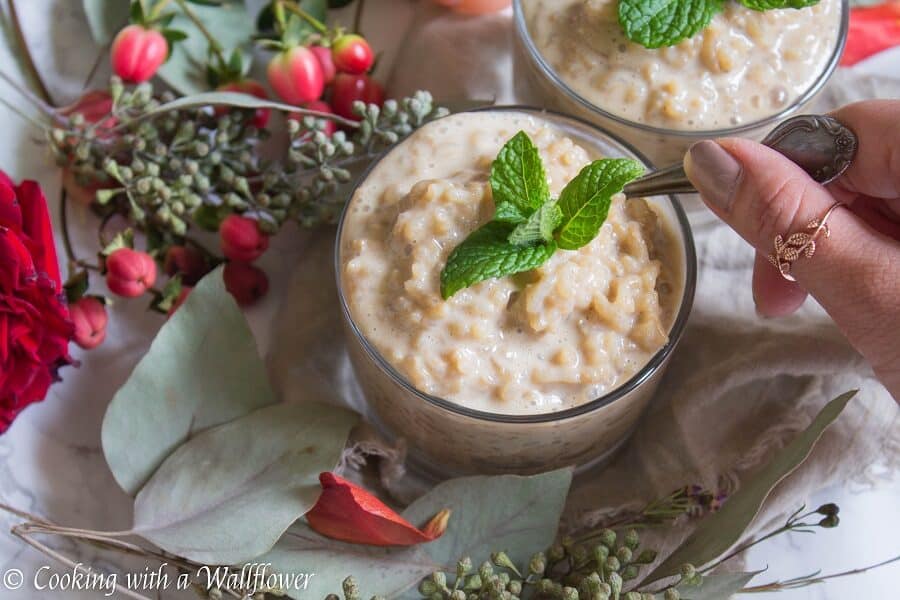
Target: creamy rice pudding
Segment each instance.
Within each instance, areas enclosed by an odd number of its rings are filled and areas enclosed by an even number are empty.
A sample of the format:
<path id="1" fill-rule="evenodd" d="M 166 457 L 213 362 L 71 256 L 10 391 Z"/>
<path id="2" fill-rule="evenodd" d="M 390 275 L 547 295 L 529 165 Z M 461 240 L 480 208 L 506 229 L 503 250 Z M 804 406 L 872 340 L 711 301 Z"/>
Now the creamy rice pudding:
<path id="1" fill-rule="evenodd" d="M 558 250 L 548 262 L 533 271 L 511 277 L 485 281 L 443 300 L 440 293 L 440 273 L 449 254 L 469 233 L 491 218 L 495 210 L 488 181 L 491 163 L 504 143 L 521 129 L 527 132 L 539 148 L 554 196 L 595 156 L 541 118 L 522 112 L 494 111 L 454 115 L 424 126 L 381 161 L 358 188 L 345 214 L 341 238 L 341 274 L 343 291 L 351 317 L 362 334 L 392 366 L 421 391 L 480 411 L 511 414 L 547 413 L 593 401 L 626 382 L 665 344 L 682 296 L 683 249 L 676 244 L 666 219 L 646 201 L 615 197 L 607 221 L 591 243 L 577 251 Z"/>
<path id="2" fill-rule="evenodd" d="M 763 119 L 787 109 L 817 81 L 832 59 L 838 40 L 842 15 L 842 0 L 824 0 L 809 8 L 755 11 L 730 0 L 705 30 L 673 47 L 648 49 L 627 39 L 618 21 L 618 0 L 520 0 L 530 36 L 541 55 L 569 88 L 597 107 L 634 122 L 675 130 L 710 130 L 730 128 Z"/>

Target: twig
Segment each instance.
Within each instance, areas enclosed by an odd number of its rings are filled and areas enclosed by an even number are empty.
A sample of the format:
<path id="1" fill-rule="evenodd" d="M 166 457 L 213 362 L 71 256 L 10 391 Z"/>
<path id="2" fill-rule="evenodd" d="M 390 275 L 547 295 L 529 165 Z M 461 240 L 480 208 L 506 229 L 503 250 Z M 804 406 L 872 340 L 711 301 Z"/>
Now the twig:
<path id="1" fill-rule="evenodd" d="M 39 93 L 47 105 L 54 105 L 53 100 L 37 69 L 27 45 L 18 15 L 15 5 L 15 0 L 8 0 L 8 4 L 14 32 L 17 43 L 22 51 L 26 66 L 37 85 Z"/>
<path id="2" fill-rule="evenodd" d="M 41 543 L 34 539 L 26 532 L 22 530 L 21 526 L 16 526 L 11 529 L 12 534 L 39 551 L 76 571 L 81 572 L 88 576 L 94 571 L 91 568 L 75 562 L 62 554 Z M 138 600 L 152 600 L 148 597 L 137 593 L 121 585 L 117 582 L 114 582 L 115 590 L 130 598 Z"/>
<path id="3" fill-rule="evenodd" d="M 224 51 L 221 45 L 212 34 L 205 26 L 199 18 L 188 6 L 186 0 L 175 0 L 181 9 L 207 40 L 210 48 L 220 62 L 220 66 L 226 65 L 227 61 L 224 55 Z"/>
<path id="4" fill-rule="evenodd" d="M 859 574 L 900 561 L 900 555 L 891 559 L 872 565 L 819 577 L 815 576 L 807 578 L 799 578 L 783 582 L 778 581 L 767 584 L 745 588 L 738 593 L 757 593 L 769 591 L 778 591 L 788 589 L 792 589 L 820 583 L 833 579 Z"/>
<path id="5" fill-rule="evenodd" d="M 357 0 L 357 4 L 353 24 L 353 32 L 357 34 L 362 35 L 361 30 L 362 17 L 364 6 L 365 0 Z"/>

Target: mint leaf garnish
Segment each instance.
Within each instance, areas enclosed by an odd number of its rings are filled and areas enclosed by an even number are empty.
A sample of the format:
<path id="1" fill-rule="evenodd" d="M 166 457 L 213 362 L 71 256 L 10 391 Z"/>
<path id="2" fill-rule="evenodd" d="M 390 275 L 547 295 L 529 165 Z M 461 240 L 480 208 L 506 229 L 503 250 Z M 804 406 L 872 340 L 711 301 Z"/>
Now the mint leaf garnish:
<path id="1" fill-rule="evenodd" d="M 518 224 L 526 222 L 528 220 L 528 216 L 521 211 L 518 207 L 509 202 L 501 202 L 496 204 L 495 212 L 493 220 L 514 224 Z"/>
<path id="2" fill-rule="evenodd" d="M 494 202 L 499 207 L 506 204 L 517 209 L 521 216 L 526 217 L 539 208 L 549 199 L 549 188 L 539 152 L 530 138 L 524 131 L 520 131 L 505 144 L 492 164 L 490 179 Z"/>
<path id="3" fill-rule="evenodd" d="M 563 214 L 563 220 L 557 232 L 557 242 L 560 249 L 575 250 L 587 244 L 596 236 L 607 217 L 612 197 L 623 189 L 624 185 L 644 172 L 643 164 L 631 159 L 600 159 L 588 165 L 563 189 L 558 202 Z"/>
<path id="4" fill-rule="evenodd" d="M 563 218 L 563 213 L 555 201 L 549 201 L 529 217 L 527 221 L 518 225 L 511 233 L 508 238 L 509 242 L 515 245 L 530 245 L 540 242 L 547 242 L 552 240 L 555 229 L 559 226 Z"/>
<path id="5" fill-rule="evenodd" d="M 674 45 L 681 41 L 694 35 L 708 25 L 711 20 L 723 7 L 723 0 L 619 0 L 618 13 L 619 22 L 628 38 L 648 48 L 655 48 Z"/>
<path id="6" fill-rule="evenodd" d="M 773 9 L 783 9 L 787 8 L 800 9 L 809 7 L 819 3 L 820 0 L 739 0 L 740 3 L 749 8 L 759 11 L 763 11 Z"/>
<path id="7" fill-rule="evenodd" d="M 563 190 L 558 200 L 551 199 L 544 169 L 538 150 L 525 132 L 521 131 L 506 143 L 492 165 L 490 178 L 495 206 L 494 218 L 476 230 L 451 252 L 440 275 L 441 296 L 446 300 L 462 289 L 484 280 L 501 277 L 533 269 L 547 261 L 558 248 L 574 250 L 587 244 L 596 236 L 607 217 L 612 197 L 623 189 L 624 185 L 645 171 L 642 163 L 628 159 L 605 159 L 596 161 L 585 167 Z"/>
<path id="8" fill-rule="evenodd" d="M 462 289 L 491 278 L 497 278 L 533 269 L 547 261 L 556 249 L 556 243 L 551 242 L 527 246 L 518 246 L 510 243 L 507 239 L 516 227 L 508 223 L 490 221 L 475 231 L 461 244 L 453 250 L 441 274 L 441 296 L 446 300 Z"/>

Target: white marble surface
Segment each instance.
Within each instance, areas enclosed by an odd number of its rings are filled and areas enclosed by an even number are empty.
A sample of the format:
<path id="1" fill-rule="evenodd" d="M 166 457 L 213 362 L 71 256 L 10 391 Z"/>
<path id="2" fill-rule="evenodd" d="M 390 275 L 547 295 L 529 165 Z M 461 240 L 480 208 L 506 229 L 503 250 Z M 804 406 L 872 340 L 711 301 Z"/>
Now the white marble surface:
<path id="1" fill-rule="evenodd" d="M 131 500 L 118 489 L 106 467 L 99 445 L 100 424 L 108 400 L 146 349 L 161 319 L 144 311 L 140 302 L 118 302 L 112 309 L 108 342 L 94 352 L 73 351 L 82 367 L 63 371 L 64 382 L 53 387 L 45 401 L 28 409 L 0 441 L 0 500 L 71 526 L 115 530 L 129 527 Z M 842 505 L 842 527 L 813 537 L 796 535 L 767 543 L 749 554 L 748 565 L 758 569 L 768 565 L 770 571 L 759 579 L 794 576 L 822 569 L 826 574 L 881 560 L 900 553 L 900 482 L 885 481 L 861 490 L 841 488 L 824 491 L 810 502 L 835 501 Z M 60 100 L 79 85 L 98 51 L 87 39 L 78 0 L 30 0 L 18 2 L 31 46 L 52 93 Z M 59 176 L 48 162 L 43 148 L 33 140 L 35 131 L 5 108 L 0 106 L 0 131 L 4 133 L 0 151 L 0 166 L 17 178 L 39 179 L 52 203 L 59 191 Z M 291 233 L 279 236 L 263 262 L 274 285 L 267 299 L 248 314 L 262 349 L 267 348 L 271 323 L 291 265 L 304 247 L 304 236 Z M 15 519 L 0 513 L 0 578 L 8 569 L 20 569 L 26 576 L 26 586 L 15 592 L 4 589 L 0 580 L 0 598 L 96 598 L 94 593 L 35 591 L 29 583 L 42 564 L 57 566 L 5 532 Z M 885 569 L 807 589 L 783 593 L 776 597 L 796 600 L 830 598 L 893 598 L 900 583 L 900 564 Z M 405 0 L 379 0 L 380 9 L 368 16 L 367 27 L 378 46 L 386 48 L 389 57 L 401 46 L 393 33 L 411 17 Z M 114 570 L 141 571 L 142 562 L 97 553 L 92 548 L 54 539 L 52 545 L 76 559 Z M 86 210 L 76 210 L 72 217 L 76 247 L 85 251 L 92 247 L 95 224 Z M 900 50 L 891 58 L 880 57 L 873 68 L 900 73 Z M 0 68 L 8 72 L 16 71 L 15 55 L 7 45 L 0 49 Z M 24 105 L 6 86 L 0 84 L 0 97 Z"/>

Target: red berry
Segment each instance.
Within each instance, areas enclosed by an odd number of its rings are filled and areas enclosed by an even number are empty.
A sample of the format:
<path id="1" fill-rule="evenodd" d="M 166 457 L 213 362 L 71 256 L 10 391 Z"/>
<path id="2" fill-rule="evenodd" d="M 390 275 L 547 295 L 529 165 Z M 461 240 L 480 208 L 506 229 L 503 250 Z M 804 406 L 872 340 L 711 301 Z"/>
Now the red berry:
<path id="1" fill-rule="evenodd" d="M 307 47 L 297 46 L 275 55 L 270 62 L 267 69 L 267 75 L 270 84 L 281 99 L 288 103 L 298 105 L 311 101 L 319 99 L 323 93 L 325 84 L 323 72 L 318 59 Z"/>
<path id="2" fill-rule="evenodd" d="M 332 46 L 332 57 L 334 64 L 338 71 L 353 74 L 360 74 L 367 73 L 374 64 L 374 54 L 368 42 L 361 36 L 354 34 L 345 34 L 336 40 Z"/>
<path id="3" fill-rule="evenodd" d="M 219 231 L 222 250 L 225 256 L 231 260 L 251 263 L 264 253 L 269 244 L 269 237 L 259 229 L 257 221 L 235 214 L 230 214 L 222 221 Z"/>
<path id="4" fill-rule="evenodd" d="M 315 55 L 319 62 L 323 75 L 323 80 L 326 85 L 332 82 L 336 74 L 337 70 L 333 61 L 331 49 L 323 46 L 312 46 L 308 49 Z"/>
<path id="5" fill-rule="evenodd" d="M 98 346 L 105 340 L 108 318 L 104 303 L 93 297 L 83 297 L 69 306 L 70 317 L 74 325 L 74 340 L 77 345 L 84 349 L 90 350 Z"/>
<path id="6" fill-rule="evenodd" d="M 181 274 L 181 281 L 187 285 L 194 285 L 198 281 L 208 272 L 209 268 L 204 254 L 195 248 L 184 246 L 170 246 L 166 253 L 163 265 L 165 273 L 170 276 Z"/>
<path id="7" fill-rule="evenodd" d="M 166 39 L 159 31 L 134 24 L 127 26 L 118 33 L 111 46 L 111 59 L 113 72 L 127 82 L 138 83 L 146 81 L 153 77 L 157 70 L 165 61 L 168 55 L 168 45 Z"/>
<path id="8" fill-rule="evenodd" d="M 111 292 L 124 297 L 136 297 L 141 295 L 154 285 L 157 273 L 156 263 L 149 254 L 128 248 L 119 248 L 106 258 L 106 278 L 107 286 Z"/>
<path id="9" fill-rule="evenodd" d="M 253 265 L 241 262 L 229 262 L 224 266 L 223 278 L 227 290 L 241 306 L 250 306 L 266 295 L 269 285 L 268 279 L 265 272 Z"/>
<path id="10" fill-rule="evenodd" d="M 190 286 L 182 286 L 178 296 L 168 311 L 167 316 L 170 317 L 177 311 L 187 298 L 193 288 Z"/>
<path id="11" fill-rule="evenodd" d="M 358 100 L 368 104 L 376 104 L 380 106 L 384 100 L 384 91 L 379 83 L 367 75 L 362 74 L 354 75 L 343 73 L 339 73 L 336 77 L 333 85 L 331 105 L 335 113 L 343 117 L 360 121 L 360 117 L 353 112 L 353 103 Z"/>
<path id="12" fill-rule="evenodd" d="M 244 79 L 244 80 L 227 83 L 216 89 L 223 91 L 243 93 L 265 100 L 269 99 L 268 93 L 260 83 L 252 79 Z M 267 108 L 258 108 L 255 112 L 251 125 L 260 129 L 265 128 L 269 121 L 271 110 Z M 216 112 L 217 117 L 225 114 L 229 111 L 229 107 L 217 107 Z"/>

